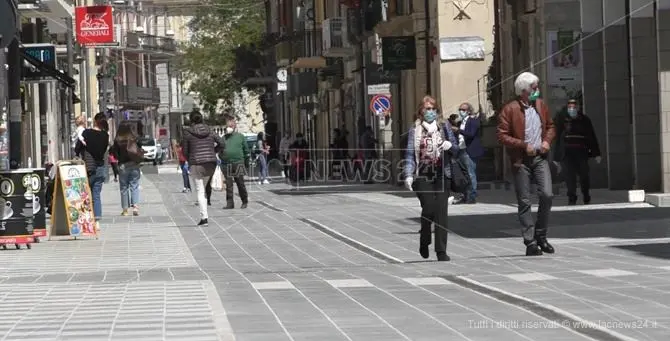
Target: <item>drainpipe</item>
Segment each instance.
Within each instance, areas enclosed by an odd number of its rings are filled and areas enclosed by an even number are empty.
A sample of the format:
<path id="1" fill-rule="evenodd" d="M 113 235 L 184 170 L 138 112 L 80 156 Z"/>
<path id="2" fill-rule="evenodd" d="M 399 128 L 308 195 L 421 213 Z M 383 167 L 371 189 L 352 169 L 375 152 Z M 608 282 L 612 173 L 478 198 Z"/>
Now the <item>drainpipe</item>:
<path id="1" fill-rule="evenodd" d="M 431 65 L 432 51 L 430 41 L 431 32 L 430 31 L 431 22 L 430 17 L 430 0 L 424 0 L 425 24 L 425 50 L 426 78 L 426 82 L 427 94 L 431 95 L 432 89 Z"/>

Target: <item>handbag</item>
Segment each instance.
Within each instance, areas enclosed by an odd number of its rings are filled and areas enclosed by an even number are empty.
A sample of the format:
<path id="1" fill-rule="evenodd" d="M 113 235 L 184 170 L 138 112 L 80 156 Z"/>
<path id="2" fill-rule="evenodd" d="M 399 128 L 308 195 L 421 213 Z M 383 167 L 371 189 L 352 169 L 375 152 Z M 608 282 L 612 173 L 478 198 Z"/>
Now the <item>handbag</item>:
<path id="1" fill-rule="evenodd" d="M 471 180 L 469 176 L 468 170 L 466 165 L 458 159 L 451 159 L 451 177 L 452 175 L 451 184 L 451 191 L 457 193 L 466 193 L 467 190 L 471 183 Z"/>
<path id="2" fill-rule="evenodd" d="M 225 188 L 223 176 L 223 174 L 220 167 L 217 166 L 212 177 L 211 182 L 211 187 L 213 191 L 223 191 Z"/>

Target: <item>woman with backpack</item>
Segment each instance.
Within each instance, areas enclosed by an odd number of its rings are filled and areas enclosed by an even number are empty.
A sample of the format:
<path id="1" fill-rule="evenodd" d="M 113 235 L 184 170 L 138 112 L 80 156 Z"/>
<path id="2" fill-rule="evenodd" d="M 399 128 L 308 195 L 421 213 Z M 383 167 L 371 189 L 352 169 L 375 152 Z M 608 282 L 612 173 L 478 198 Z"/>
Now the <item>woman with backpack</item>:
<path id="1" fill-rule="evenodd" d="M 125 216 L 129 215 L 129 210 L 132 209 L 132 214 L 135 216 L 139 215 L 139 183 L 141 175 L 140 167 L 141 163 L 144 159 L 144 153 L 136 135 L 132 130 L 130 124 L 123 123 L 119 126 L 117 134 L 110 152 L 118 160 L 119 168 L 119 183 L 121 199 L 122 211 L 121 215 Z"/>
<path id="2" fill-rule="evenodd" d="M 108 125 L 106 116 L 102 112 L 94 116 L 93 128 L 81 131 L 81 138 L 76 141 L 75 153 L 83 159 L 85 163 L 91 192 L 94 214 L 97 222 L 102 215 L 101 194 L 103 184 L 108 175 L 108 171 L 105 162 L 109 144 Z"/>

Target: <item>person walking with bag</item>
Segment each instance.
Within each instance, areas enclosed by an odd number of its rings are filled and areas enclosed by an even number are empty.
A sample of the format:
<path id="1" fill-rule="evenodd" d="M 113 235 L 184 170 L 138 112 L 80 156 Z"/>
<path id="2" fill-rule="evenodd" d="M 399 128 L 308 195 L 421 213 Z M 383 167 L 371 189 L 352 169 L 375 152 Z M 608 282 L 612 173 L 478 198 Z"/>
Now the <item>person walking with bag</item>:
<path id="1" fill-rule="evenodd" d="M 458 143 L 448 122 L 439 117 L 437 101 L 432 96 L 425 96 L 414 125 L 408 132 L 408 142 L 405 157 L 405 185 L 407 189 L 415 191 L 420 201 L 422 209 L 419 253 L 424 259 L 429 257 L 429 247 L 432 238 L 431 227 L 435 224 L 435 250 L 438 261 L 449 261 L 450 259 L 446 252 L 448 233 L 447 229 L 448 207 L 448 200 L 451 186 L 452 170 L 452 158 L 457 157 L 459 151 Z"/>
<path id="2" fill-rule="evenodd" d="M 257 136 L 257 150 L 259 165 L 259 184 L 269 184 L 268 156 L 270 152 L 270 148 L 266 140 L 266 134 L 263 132 L 259 132 Z"/>
<path id="3" fill-rule="evenodd" d="M 135 217 L 139 215 L 139 203 L 140 199 L 139 184 L 141 173 L 140 169 L 141 163 L 144 159 L 144 152 L 138 138 L 133 132 L 130 124 L 124 122 L 119 126 L 115 140 L 110 151 L 110 155 L 112 155 L 118 160 L 119 166 L 119 185 L 122 210 L 121 215 L 126 216 L 130 214 L 129 210 L 132 209 L 132 213 Z"/>
<path id="4" fill-rule="evenodd" d="M 201 113 L 197 111 L 192 111 L 189 117 L 191 125 L 184 129 L 184 136 L 181 145 L 185 156 L 190 166 L 191 174 L 194 178 L 201 218 L 197 226 L 208 226 L 208 205 L 205 190 L 206 183 L 208 183 L 216 170 L 217 164 L 217 151 L 223 149 L 224 145 L 224 141 L 205 124 Z"/>
<path id="5" fill-rule="evenodd" d="M 177 156 L 180 170 L 182 175 L 183 183 L 183 188 L 182 193 L 189 193 L 192 191 L 190 182 L 189 173 L 189 169 L 187 160 L 183 152 L 182 146 L 175 140 L 173 142 L 173 147 L 174 151 Z"/>

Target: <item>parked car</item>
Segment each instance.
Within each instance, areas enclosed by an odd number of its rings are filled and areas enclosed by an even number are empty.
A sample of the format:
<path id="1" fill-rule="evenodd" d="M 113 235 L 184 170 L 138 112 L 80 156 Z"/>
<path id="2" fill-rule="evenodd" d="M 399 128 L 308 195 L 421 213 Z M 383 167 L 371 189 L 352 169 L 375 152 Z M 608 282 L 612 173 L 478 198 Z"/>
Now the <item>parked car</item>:
<path id="1" fill-rule="evenodd" d="M 155 165 L 163 163 L 163 150 L 161 146 L 156 139 L 146 137 L 142 139 L 141 138 L 140 142 L 145 153 L 145 162 L 151 162 Z"/>

